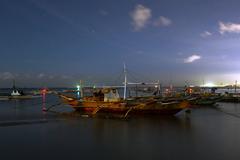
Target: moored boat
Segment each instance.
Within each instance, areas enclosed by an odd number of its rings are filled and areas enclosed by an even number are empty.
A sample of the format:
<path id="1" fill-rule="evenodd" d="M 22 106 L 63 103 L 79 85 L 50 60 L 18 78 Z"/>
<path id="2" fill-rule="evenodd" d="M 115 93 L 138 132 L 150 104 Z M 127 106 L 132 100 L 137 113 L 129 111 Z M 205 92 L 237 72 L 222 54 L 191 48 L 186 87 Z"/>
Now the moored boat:
<path id="1" fill-rule="evenodd" d="M 83 97 L 85 98 L 79 100 L 75 98 L 71 97 L 61 94 L 58 95 L 63 99 L 65 103 L 69 104 L 71 107 L 77 111 L 89 114 L 104 113 L 118 114 L 122 114 L 126 116 L 129 115 L 142 115 L 146 114 L 165 115 L 173 115 L 186 108 L 188 108 L 189 105 L 187 101 L 180 101 L 182 102 L 174 101 L 165 103 L 158 100 L 152 98 L 152 97 L 140 99 L 139 98 L 128 100 L 129 99 L 124 100 L 120 98 L 116 97 L 111 99 L 104 97 L 104 99 L 101 95 L 100 97 L 95 96 L 89 97 Z"/>
<path id="2" fill-rule="evenodd" d="M 188 101 L 175 101 L 163 102 L 159 99 L 155 99 L 154 97 L 135 98 L 127 99 L 127 84 L 133 84 L 135 85 L 140 83 L 127 83 L 127 71 L 124 63 L 124 80 L 123 85 L 124 83 L 123 90 L 123 98 L 120 98 L 119 94 L 117 89 L 111 87 L 107 88 L 100 88 L 94 91 L 92 96 L 83 96 L 83 89 L 82 87 L 78 89 L 81 93 L 81 99 L 80 99 L 57 93 L 64 101 L 66 103 L 70 105 L 77 111 L 86 113 L 94 115 L 98 113 L 123 114 L 125 118 L 128 114 L 152 114 L 169 115 L 173 115 L 182 110 L 188 107 Z M 158 92 L 160 88 L 159 83 L 152 83 L 157 86 Z"/>
<path id="3" fill-rule="evenodd" d="M 15 85 L 15 81 L 13 81 L 13 85 L 11 93 L 7 93 L 9 94 L 5 93 L 5 94 L 0 96 L 0 100 L 14 100 L 18 99 L 22 100 L 27 99 L 37 98 L 41 96 L 39 95 L 26 94 L 21 90 L 17 89 L 17 87 Z"/>
<path id="4" fill-rule="evenodd" d="M 12 99 L 30 99 L 34 96 L 30 95 L 25 95 L 23 92 L 23 91 L 18 90 L 15 85 L 15 80 L 12 88 L 12 91 L 10 95 L 10 96 L 7 97 L 11 100 Z"/>
<path id="5" fill-rule="evenodd" d="M 198 97 L 194 97 L 189 99 L 189 101 L 191 105 L 191 106 L 195 107 L 199 106 L 197 107 L 202 106 L 212 106 L 216 104 L 217 102 L 221 100 L 221 97 L 213 96 L 203 96 L 199 95 Z"/>
<path id="6" fill-rule="evenodd" d="M 226 102 L 235 103 L 239 103 L 240 101 L 240 94 L 238 93 L 226 93 L 228 94 L 224 94 L 221 98 L 221 102 Z"/>

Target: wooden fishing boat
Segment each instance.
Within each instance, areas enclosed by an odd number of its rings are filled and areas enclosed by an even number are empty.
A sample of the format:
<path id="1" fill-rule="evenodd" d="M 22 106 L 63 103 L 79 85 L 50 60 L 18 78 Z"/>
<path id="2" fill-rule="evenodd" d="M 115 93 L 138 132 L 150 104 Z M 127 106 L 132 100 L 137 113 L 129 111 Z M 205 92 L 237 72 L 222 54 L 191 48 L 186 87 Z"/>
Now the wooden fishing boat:
<path id="1" fill-rule="evenodd" d="M 94 97 L 86 97 L 80 100 L 77 99 L 72 97 L 69 97 L 65 95 L 59 94 L 59 95 L 63 100 L 63 101 L 68 104 L 72 106 L 71 107 L 77 111 L 89 114 L 104 113 L 118 114 L 122 114 L 126 116 L 130 114 L 131 115 L 147 114 L 168 115 L 173 115 L 184 109 L 189 107 L 189 103 L 186 101 L 180 101 L 182 102 L 174 101 L 166 103 L 156 100 L 152 98 L 136 99 L 126 100 L 120 99 L 117 101 L 103 101 Z"/>
<path id="2" fill-rule="evenodd" d="M 155 114 L 172 115 L 188 107 L 188 101 L 172 101 L 165 103 L 159 100 L 152 97 L 139 98 L 135 98 L 127 99 L 127 84 L 139 84 L 137 83 L 127 83 L 127 73 L 125 63 L 124 66 L 124 75 L 123 98 L 120 98 L 117 89 L 111 88 L 113 87 L 107 88 L 101 88 L 93 92 L 93 96 L 83 96 L 83 88 L 79 89 L 82 98 L 80 100 L 76 98 L 61 94 L 57 93 L 64 101 L 66 103 L 70 105 L 77 111 L 84 112 L 89 114 L 104 113 L 108 113 L 112 114 L 116 113 L 125 115 L 125 118 L 129 114 Z M 160 88 L 159 83 L 157 83 L 158 89 Z"/>

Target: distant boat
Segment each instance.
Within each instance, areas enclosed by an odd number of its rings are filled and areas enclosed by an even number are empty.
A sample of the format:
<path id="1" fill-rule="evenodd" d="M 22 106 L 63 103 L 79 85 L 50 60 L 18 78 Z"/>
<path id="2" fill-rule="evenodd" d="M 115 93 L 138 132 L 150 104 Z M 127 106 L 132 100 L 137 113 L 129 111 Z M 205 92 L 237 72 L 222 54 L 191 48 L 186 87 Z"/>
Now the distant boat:
<path id="1" fill-rule="evenodd" d="M 240 94 L 238 93 L 224 93 L 226 94 L 222 96 L 221 102 L 226 102 L 239 103 L 240 101 Z"/>
<path id="2" fill-rule="evenodd" d="M 11 96 L 22 96 L 23 94 L 23 92 L 17 90 L 15 86 L 15 82 L 14 80 L 14 84 L 12 89 Z"/>
<path id="3" fill-rule="evenodd" d="M 24 94 L 24 92 L 18 89 L 17 88 L 15 84 L 15 79 L 13 82 L 13 85 L 11 93 L 7 96 L 0 96 L 0 100 L 5 100 L 20 99 L 29 99 L 37 97 L 38 97 L 40 96 L 35 96 L 28 94 L 29 95 Z"/>

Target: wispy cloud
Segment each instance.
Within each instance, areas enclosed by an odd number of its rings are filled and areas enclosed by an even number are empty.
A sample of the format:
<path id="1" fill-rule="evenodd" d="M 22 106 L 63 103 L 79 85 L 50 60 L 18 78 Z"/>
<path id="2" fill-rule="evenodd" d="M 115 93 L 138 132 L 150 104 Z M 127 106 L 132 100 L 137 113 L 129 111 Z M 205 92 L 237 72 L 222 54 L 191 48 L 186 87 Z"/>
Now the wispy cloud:
<path id="1" fill-rule="evenodd" d="M 103 16 L 107 16 L 109 13 L 105 10 L 100 10 L 99 13 Z"/>
<path id="2" fill-rule="evenodd" d="M 194 54 L 184 59 L 184 63 L 192 63 L 202 58 L 200 55 Z"/>
<path id="3" fill-rule="evenodd" d="M 205 31 L 201 33 L 200 36 L 204 38 L 211 36 L 212 36 L 212 33 L 208 31 Z"/>
<path id="4" fill-rule="evenodd" d="M 46 75 L 43 73 L 39 73 L 41 74 L 37 74 L 39 75 L 36 77 L 40 79 L 45 77 Z"/>
<path id="5" fill-rule="evenodd" d="M 161 16 L 153 22 L 153 25 L 157 27 L 162 26 L 170 26 L 172 24 L 172 20 L 166 17 L 162 16 Z"/>
<path id="6" fill-rule="evenodd" d="M 61 75 L 61 78 L 64 79 L 72 79 L 74 77 L 67 75 Z"/>
<path id="7" fill-rule="evenodd" d="M 220 21 L 219 24 L 219 31 L 221 34 L 228 33 L 240 33 L 240 23 L 232 23 L 228 22 L 230 23 L 225 23 Z"/>
<path id="8" fill-rule="evenodd" d="M 4 73 L 0 73 L 0 79 L 3 80 L 8 80 L 16 78 L 14 77 L 16 76 L 12 73 L 8 72 L 2 72 Z"/>
<path id="9" fill-rule="evenodd" d="M 152 16 L 151 11 L 151 9 L 140 4 L 136 6 L 133 12 L 131 12 L 132 23 L 134 27 L 134 30 L 137 31 L 138 31 L 144 28 L 148 23 Z"/>

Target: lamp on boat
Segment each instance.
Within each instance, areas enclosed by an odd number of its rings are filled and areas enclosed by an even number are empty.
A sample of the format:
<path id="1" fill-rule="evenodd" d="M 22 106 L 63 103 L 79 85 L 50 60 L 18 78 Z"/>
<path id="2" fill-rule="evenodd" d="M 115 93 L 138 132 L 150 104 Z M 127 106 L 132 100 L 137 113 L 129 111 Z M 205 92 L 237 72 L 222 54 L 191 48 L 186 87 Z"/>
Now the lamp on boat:
<path id="1" fill-rule="evenodd" d="M 80 91 L 81 86 L 79 85 L 77 85 L 77 91 Z"/>
<path id="2" fill-rule="evenodd" d="M 46 94 L 47 92 L 47 88 L 46 90 L 45 88 L 41 90 L 41 94 Z"/>
<path id="3" fill-rule="evenodd" d="M 75 86 L 77 87 L 77 98 L 80 99 L 80 92 L 81 86 L 79 85 Z"/>

